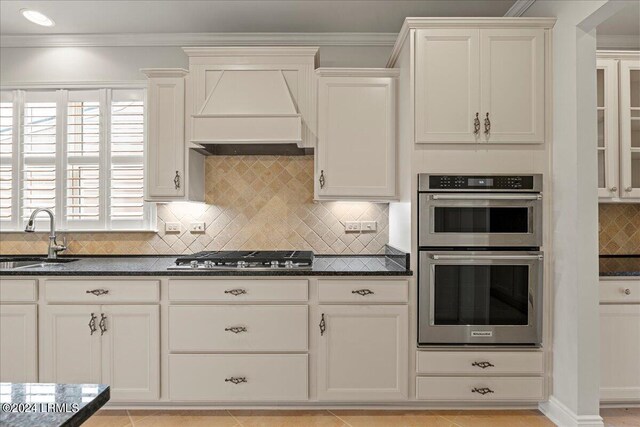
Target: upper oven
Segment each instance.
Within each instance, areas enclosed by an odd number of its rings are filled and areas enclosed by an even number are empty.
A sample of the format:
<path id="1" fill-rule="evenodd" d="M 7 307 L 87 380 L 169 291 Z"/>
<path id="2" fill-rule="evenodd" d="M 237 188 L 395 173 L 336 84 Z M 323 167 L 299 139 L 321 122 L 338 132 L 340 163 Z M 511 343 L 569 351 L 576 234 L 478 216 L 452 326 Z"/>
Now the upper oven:
<path id="1" fill-rule="evenodd" d="M 419 200 L 419 210 L 418 225 L 420 247 L 540 247 L 542 243 L 542 175 L 493 175 L 489 176 L 469 175 L 436 175 L 420 174 L 418 178 Z"/>

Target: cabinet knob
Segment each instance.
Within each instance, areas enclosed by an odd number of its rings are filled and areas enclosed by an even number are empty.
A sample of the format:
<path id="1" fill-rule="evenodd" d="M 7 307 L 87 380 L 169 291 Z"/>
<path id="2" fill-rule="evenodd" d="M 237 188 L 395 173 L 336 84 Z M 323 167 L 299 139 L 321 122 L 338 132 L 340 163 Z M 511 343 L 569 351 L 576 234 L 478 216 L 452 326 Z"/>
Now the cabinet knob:
<path id="1" fill-rule="evenodd" d="M 631 186 L 629 186 L 625 188 L 625 192 L 631 192 L 633 189 L 633 187 Z"/>
<path id="2" fill-rule="evenodd" d="M 631 290 L 629 288 L 625 288 L 623 292 L 624 292 L 625 295 L 629 295 L 631 294 Z"/>
<path id="3" fill-rule="evenodd" d="M 614 186 L 615 187 L 611 187 L 610 190 L 612 192 L 617 192 L 618 190 L 618 188 Z"/>
<path id="4" fill-rule="evenodd" d="M 175 176 L 173 181 L 174 181 L 175 188 L 176 190 L 180 188 L 181 184 L 181 180 L 179 171 L 176 171 Z"/>

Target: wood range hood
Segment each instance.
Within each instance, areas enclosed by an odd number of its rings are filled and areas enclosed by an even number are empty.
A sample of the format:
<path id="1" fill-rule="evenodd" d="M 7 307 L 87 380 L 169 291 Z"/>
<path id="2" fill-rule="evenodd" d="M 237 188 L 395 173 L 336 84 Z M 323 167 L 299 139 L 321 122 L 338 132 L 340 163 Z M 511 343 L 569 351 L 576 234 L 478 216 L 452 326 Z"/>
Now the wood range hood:
<path id="1" fill-rule="evenodd" d="M 209 154 L 229 153 L 230 146 L 239 147 L 238 155 L 252 146 L 267 146 L 278 152 L 285 146 L 295 149 L 309 148 L 309 124 L 306 118 L 311 111 L 300 103 L 312 105 L 316 97 L 310 96 L 313 80 L 304 76 L 314 69 L 317 56 L 317 48 L 221 47 L 203 48 L 184 48 L 190 59 L 190 75 L 195 103 L 191 116 L 191 142 L 201 147 Z"/>

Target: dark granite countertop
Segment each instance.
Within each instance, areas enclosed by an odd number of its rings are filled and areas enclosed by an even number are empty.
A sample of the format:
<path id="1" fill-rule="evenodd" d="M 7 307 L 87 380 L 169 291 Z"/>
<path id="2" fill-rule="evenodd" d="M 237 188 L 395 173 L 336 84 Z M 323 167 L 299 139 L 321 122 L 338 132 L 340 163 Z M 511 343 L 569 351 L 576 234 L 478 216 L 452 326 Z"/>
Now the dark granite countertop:
<path id="1" fill-rule="evenodd" d="M 47 265 L 41 267 L 18 269 L 0 269 L 0 276 L 146 276 L 412 276 L 412 271 L 407 268 L 408 262 L 408 256 L 403 253 L 389 253 L 385 255 L 316 255 L 311 269 L 289 270 L 206 270 L 191 271 L 187 270 L 168 270 L 167 267 L 174 265 L 176 257 L 160 256 L 116 256 L 80 257 L 77 261 Z"/>
<path id="2" fill-rule="evenodd" d="M 599 259 L 599 273 L 601 277 L 631 277 L 638 276 L 640 279 L 640 255 L 601 255 Z"/>
<path id="3" fill-rule="evenodd" d="M 110 398 L 110 389 L 108 385 L 88 384 L 59 384 L 37 383 L 0 383 L 0 425 L 4 427 L 72 427 L 79 426 L 99 410 Z"/>

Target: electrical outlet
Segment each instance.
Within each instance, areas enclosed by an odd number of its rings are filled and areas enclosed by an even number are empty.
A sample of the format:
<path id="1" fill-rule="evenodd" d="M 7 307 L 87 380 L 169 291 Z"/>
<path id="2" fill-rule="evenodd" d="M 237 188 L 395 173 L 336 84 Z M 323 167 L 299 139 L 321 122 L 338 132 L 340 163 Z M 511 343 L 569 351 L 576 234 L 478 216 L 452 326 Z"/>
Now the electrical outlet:
<path id="1" fill-rule="evenodd" d="M 359 221 L 345 221 L 345 232 L 358 232 L 361 230 L 361 226 Z"/>
<path id="2" fill-rule="evenodd" d="M 180 233 L 181 231 L 181 223 L 179 222 L 169 222 L 165 223 L 165 232 L 172 233 Z"/>
<path id="3" fill-rule="evenodd" d="M 189 228 L 191 233 L 204 233 L 205 231 L 205 223 L 203 222 L 193 222 L 190 224 L 190 228 Z"/>
<path id="4" fill-rule="evenodd" d="M 375 221 L 361 221 L 361 230 L 364 232 L 373 232 L 377 230 L 377 222 Z"/>

